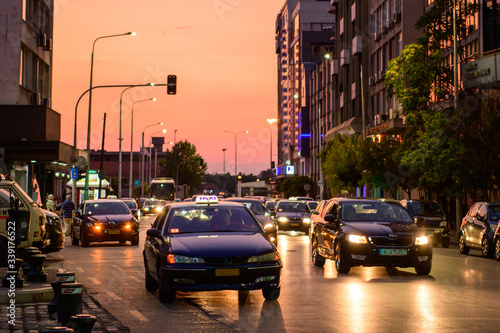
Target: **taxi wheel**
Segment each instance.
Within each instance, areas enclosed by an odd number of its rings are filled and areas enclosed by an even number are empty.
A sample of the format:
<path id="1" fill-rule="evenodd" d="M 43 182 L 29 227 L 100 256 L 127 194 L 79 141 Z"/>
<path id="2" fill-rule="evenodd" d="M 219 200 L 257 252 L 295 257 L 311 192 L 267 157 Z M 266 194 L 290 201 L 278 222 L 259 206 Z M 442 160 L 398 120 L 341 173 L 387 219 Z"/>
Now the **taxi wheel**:
<path id="1" fill-rule="evenodd" d="M 423 266 L 419 266 L 415 267 L 415 272 L 416 270 L 417 275 L 428 275 L 430 273 L 431 269 L 431 264 L 430 264 Z"/>
<path id="2" fill-rule="evenodd" d="M 468 254 L 470 250 L 470 249 L 465 243 L 465 237 L 463 233 L 461 233 L 459 237 L 459 246 L 458 244 L 460 254 Z"/>
<path id="3" fill-rule="evenodd" d="M 176 293 L 168 284 L 163 281 L 160 280 L 159 283 L 159 291 L 158 289 L 159 294 L 159 298 L 160 302 L 165 303 L 172 303 L 174 302 L 176 297 Z"/>
<path id="4" fill-rule="evenodd" d="M 318 252 L 317 245 L 316 243 L 312 245 L 311 257 L 313 265 L 319 267 L 323 267 L 325 263 L 325 258 L 323 258 Z"/>
<path id="5" fill-rule="evenodd" d="M 492 253 L 492 247 L 490 244 L 490 242 L 487 236 L 484 236 L 481 242 L 481 250 L 483 257 L 491 257 Z"/>
<path id="6" fill-rule="evenodd" d="M 280 287 L 276 288 L 263 288 L 262 291 L 263 296 L 266 300 L 273 301 L 277 300 L 279 298 L 280 294 Z"/>
<path id="7" fill-rule="evenodd" d="M 337 242 L 335 246 L 335 255 L 336 253 L 335 260 L 335 266 L 338 273 L 341 273 L 346 274 L 350 271 L 350 266 L 346 259 L 348 259 L 346 254 L 339 242 Z"/>
<path id="8" fill-rule="evenodd" d="M 74 245 L 79 245 L 79 239 L 76 238 L 73 230 L 71 233 L 71 244 Z"/>
<path id="9" fill-rule="evenodd" d="M 494 257 L 497 261 L 500 260 L 500 238 L 498 238 L 495 240 L 494 253 Z"/>

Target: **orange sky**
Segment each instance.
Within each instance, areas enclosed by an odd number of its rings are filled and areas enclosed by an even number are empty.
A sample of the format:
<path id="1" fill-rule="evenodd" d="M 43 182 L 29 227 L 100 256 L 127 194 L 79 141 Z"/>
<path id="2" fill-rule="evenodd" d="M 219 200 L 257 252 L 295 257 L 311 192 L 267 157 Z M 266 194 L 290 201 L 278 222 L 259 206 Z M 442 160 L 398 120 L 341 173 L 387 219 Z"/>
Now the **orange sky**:
<path id="1" fill-rule="evenodd" d="M 145 133 L 146 147 L 153 133 L 166 129 L 165 141 L 173 141 L 177 129 L 176 141 L 187 140 L 195 145 L 199 154 L 206 160 L 210 173 L 223 171 L 223 148 L 227 149 L 225 154 L 226 172 L 234 173 L 235 136 L 224 131 L 238 132 L 248 130 L 249 134 L 238 134 L 238 172 L 258 174 L 261 170 L 269 168 L 270 128 L 266 118 L 277 118 L 277 81 L 274 27 L 276 18 L 285 0 L 193 0 L 145 1 L 116 0 L 96 1 L 55 0 L 54 9 L 53 109 L 61 114 L 62 141 L 73 145 L 74 111 L 76 102 L 82 93 L 89 88 L 92 43 L 97 37 L 134 31 L 138 35 L 102 39 L 96 42 L 93 85 L 165 83 L 167 74 L 177 74 L 177 95 L 166 95 L 166 87 L 144 88 L 140 87 L 127 90 L 123 95 L 122 108 L 122 152 L 130 152 L 131 108 L 133 101 L 156 97 L 157 101 L 136 103 L 134 107 L 134 151 L 138 151 L 141 144 L 141 134 L 146 126 L 162 121 L 165 125 L 149 127 Z M 119 122 L 119 104 L 122 88 L 95 89 L 92 96 L 91 149 L 101 149 L 103 114 L 107 114 L 105 150 L 118 152 Z M 88 95 L 81 100 L 78 109 L 78 148 L 86 149 L 88 102 Z M 273 124 L 273 158 L 276 162 L 276 125 Z"/>

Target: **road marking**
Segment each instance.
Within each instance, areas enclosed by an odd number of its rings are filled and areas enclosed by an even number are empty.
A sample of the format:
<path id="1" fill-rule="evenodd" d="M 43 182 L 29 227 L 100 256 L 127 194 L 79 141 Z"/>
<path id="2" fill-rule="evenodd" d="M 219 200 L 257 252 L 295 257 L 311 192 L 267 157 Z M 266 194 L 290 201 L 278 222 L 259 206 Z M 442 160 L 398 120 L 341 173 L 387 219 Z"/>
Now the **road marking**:
<path id="1" fill-rule="evenodd" d="M 94 278 L 90 278 L 88 279 L 92 281 L 91 282 L 95 285 L 101 284 L 102 283 L 98 280 Z"/>
<path id="2" fill-rule="evenodd" d="M 116 294 L 110 291 L 106 291 L 107 293 L 112 299 L 117 300 L 121 300 L 123 299 Z"/>
<path id="3" fill-rule="evenodd" d="M 133 315 L 138 319 L 143 322 L 145 322 L 149 321 L 148 318 L 147 318 L 140 313 L 139 311 L 135 310 L 130 310 L 129 312 Z"/>

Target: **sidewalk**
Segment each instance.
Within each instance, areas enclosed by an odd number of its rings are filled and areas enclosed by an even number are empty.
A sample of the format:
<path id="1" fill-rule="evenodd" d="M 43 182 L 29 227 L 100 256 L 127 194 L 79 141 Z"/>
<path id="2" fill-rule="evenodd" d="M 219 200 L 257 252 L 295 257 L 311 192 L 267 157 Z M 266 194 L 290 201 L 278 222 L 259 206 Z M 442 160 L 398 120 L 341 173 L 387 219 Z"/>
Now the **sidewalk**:
<path id="1" fill-rule="evenodd" d="M 9 288 L 0 287 L 0 333 L 21 332 L 38 332 L 47 328 L 61 326 L 57 321 L 57 313 L 52 316 L 48 312 L 48 305 L 53 298 L 54 294 L 50 282 L 56 281 L 56 275 L 58 271 L 62 271 L 56 263 L 52 262 L 48 259 L 48 264 L 44 266 L 44 270 L 48 274 L 47 283 L 28 283 L 26 276 L 23 276 L 24 280 L 24 287 L 15 289 L 15 306 L 13 310 L 6 307 L 10 304 L 12 298 L 9 294 Z M 91 296 L 87 292 L 84 285 L 82 293 L 82 313 L 95 316 L 97 320 L 93 328 L 92 332 L 112 332 L 127 333 L 131 331 L 124 326 L 110 313 L 104 308 Z M 6 277 L 7 268 L 2 267 L 0 270 L 0 278 Z M 8 324 L 11 319 L 12 311 L 15 315 L 14 326 Z"/>

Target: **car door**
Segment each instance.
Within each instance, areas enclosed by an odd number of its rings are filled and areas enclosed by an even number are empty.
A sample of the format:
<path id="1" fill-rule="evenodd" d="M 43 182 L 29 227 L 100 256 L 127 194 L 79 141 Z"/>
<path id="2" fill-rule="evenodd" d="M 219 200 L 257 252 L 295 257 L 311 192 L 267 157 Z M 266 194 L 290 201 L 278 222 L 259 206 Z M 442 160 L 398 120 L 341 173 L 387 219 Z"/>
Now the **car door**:
<path id="1" fill-rule="evenodd" d="M 473 245 L 472 239 L 474 239 L 472 237 L 474 233 L 474 220 L 480 205 L 479 203 L 475 203 L 469 210 L 465 217 L 463 218 L 462 223 L 461 229 L 465 237 L 465 241 L 466 245 L 470 246 Z"/>
<path id="2" fill-rule="evenodd" d="M 330 214 L 337 216 L 338 207 L 338 203 L 335 201 L 330 201 L 324 208 L 321 213 L 321 219 L 318 225 L 320 226 L 321 230 L 318 235 L 318 247 L 323 255 L 329 258 L 333 258 L 333 239 L 335 236 L 335 231 L 332 227 L 330 223 L 324 220 L 325 215 Z"/>
<path id="3" fill-rule="evenodd" d="M 471 230 L 471 241 L 475 246 L 480 247 L 481 245 L 483 235 L 488 227 L 487 218 L 487 206 L 482 202 L 479 206 L 474 218 Z"/>
<path id="4" fill-rule="evenodd" d="M 151 275 L 158 278 L 157 273 L 157 259 L 159 255 L 160 249 L 161 243 L 162 245 L 162 240 L 154 237 L 147 236 L 145 243 L 145 254 L 146 264 Z M 168 209 L 165 209 L 162 214 L 158 214 L 155 220 L 152 225 L 152 228 L 158 229 L 158 230 L 162 231 L 168 213 Z"/>

